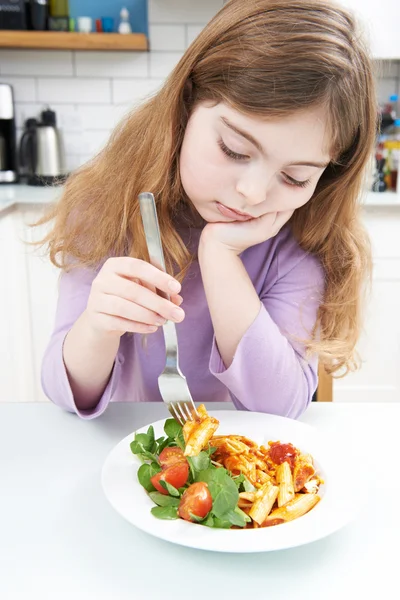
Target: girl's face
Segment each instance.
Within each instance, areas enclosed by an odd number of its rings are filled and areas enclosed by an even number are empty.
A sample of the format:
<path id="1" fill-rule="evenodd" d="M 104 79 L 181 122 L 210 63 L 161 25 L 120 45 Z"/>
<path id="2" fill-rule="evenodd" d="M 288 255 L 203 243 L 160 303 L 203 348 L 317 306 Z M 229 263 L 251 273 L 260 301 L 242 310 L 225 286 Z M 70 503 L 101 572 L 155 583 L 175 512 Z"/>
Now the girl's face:
<path id="1" fill-rule="evenodd" d="M 327 116 L 323 108 L 314 108 L 298 112 L 288 117 L 268 120 L 245 115 L 223 103 L 216 105 L 204 103 L 197 106 L 190 118 L 185 133 L 180 156 L 180 173 L 184 190 L 203 219 L 208 222 L 224 222 L 241 221 L 257 218 L 267 213 L 293 210 L 305 204 L 312 196 L 318 181 L 327 165 L 330 161 Z"/>

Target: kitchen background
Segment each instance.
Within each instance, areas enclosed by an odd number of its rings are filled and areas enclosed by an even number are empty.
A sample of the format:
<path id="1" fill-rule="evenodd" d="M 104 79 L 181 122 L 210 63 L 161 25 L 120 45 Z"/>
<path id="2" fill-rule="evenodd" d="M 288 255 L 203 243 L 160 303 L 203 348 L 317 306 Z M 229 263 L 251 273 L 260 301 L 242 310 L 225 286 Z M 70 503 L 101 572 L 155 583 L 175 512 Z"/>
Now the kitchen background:
<path id="1" fill-rule="evenodd" d="M 118 30 L 120 9 L 125 5 L 129 10 L 129 20 L 133 32 L 148 32 L 149 50 L 98 51 L 82 50 L 18 49 L 7 47 L 6 32 L 0 31 L 0 83 L 12 84 L 14 90 L 17 134 L 19 139 L 26 119 L 38 116 L 48 106 L 55 111 L 65 150 L 65 169 L 70 172 L 91 157 L 101 148 L 119 119 L 135 105 L 158 89 L 191 42 L 208 21 L 223 6 L 223 0 L 134 0 L 125 3 L 109 0 L 108 14 L 106 0 L 98 3 L 88 1 L 86 15 L 96 18 L 113 13 L 114 31 Z M 58 273 L 45 259 L 24 245 L 23 240 L 32 240 L 34 235 L 28 224 L 39 217 L 47 203 L 58 197 L 53 189 L 0 185 L 0 269 L 1 283 L 0 306 L 0 401 L 45 401 L 40 385 L 40 360 L 53 324 Z M 400 302 L 400 194 L 398 190 L 365 194 L 364 218 L 373 242 L 375 270 L 372 298 L 368 311 L 364 334 L 359 346 L 364 365 L 360 372 L 334 383 L 334 401 L 375 401 L 380 396 L 383 401 L 400 401 L 400 314 L 397 308 Z M 400 10 L 397 0 L 347 0 L 342 2 L 358 13 L 368 29 L 377 66 L 378 94 L 382 107 L 390 102 L 400 118 L 399 102 L 400 84 Z M 75 2 L 74 8 L 76 17 L 83 2 Z"/>

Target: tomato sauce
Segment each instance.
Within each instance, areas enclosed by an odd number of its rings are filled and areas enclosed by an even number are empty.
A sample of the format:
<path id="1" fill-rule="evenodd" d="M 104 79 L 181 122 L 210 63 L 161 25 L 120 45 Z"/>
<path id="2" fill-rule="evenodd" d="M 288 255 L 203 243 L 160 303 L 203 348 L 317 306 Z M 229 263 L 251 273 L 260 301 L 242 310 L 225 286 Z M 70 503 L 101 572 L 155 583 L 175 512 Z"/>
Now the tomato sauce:
<path id="1" fill-rule="evenodd" d="M 268 453 L 270 458 L 275 464 L 279 465 L 286 461 L 288 462 L 292 470 L 294 469 L 296 454 L 297 456 L 297 451 L 295 447 L 291 444 L 282 444 L 279 442 L 272 442 Z"/>

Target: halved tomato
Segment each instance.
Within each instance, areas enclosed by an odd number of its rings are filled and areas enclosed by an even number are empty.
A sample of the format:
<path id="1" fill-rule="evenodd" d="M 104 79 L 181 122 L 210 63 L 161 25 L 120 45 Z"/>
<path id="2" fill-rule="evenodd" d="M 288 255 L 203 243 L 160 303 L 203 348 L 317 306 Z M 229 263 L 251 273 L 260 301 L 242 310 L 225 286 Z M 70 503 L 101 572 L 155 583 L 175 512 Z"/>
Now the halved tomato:
<path id="1" fill-rule="evenodd" d="M 158 458 L 160 465 L 163 470 L 168 467 L 178 462 L 188 462 L 181 448 L 177 447 L 167 447 L 162 450 Z"/>
<path id="2" fill-rule="evenodd" d="M 158 482 L 162 479 L 176 488 L 179 488 L 185 485 L 187 482 L 189 474 L 189 465 L 187 461 L 181 461 L 176 463 L 159 472 L 151 478 L 151 482 L 155 489 L 160 492 L 167 495 L 168 491 Z"/>
<path id="3" fill-rule="evenodd" d="M 183 493 L 178 509 L 178 513 L 181 518 L 192 522 L 191 514 L 203 519 L 210 511 L 212 507 L 212 497 L 206 482 L 196 482 L 189 486 L 187 490 Z"/>

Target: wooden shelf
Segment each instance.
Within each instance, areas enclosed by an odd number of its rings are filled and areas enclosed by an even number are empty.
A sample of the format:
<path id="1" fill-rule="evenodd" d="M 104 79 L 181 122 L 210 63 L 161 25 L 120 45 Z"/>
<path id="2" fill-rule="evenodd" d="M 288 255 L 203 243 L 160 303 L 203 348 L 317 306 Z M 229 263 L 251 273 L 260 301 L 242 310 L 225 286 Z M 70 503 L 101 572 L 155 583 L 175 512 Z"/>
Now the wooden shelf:
<path id="1" fill-rule="evenodd" d="M 130 51 L 144 51 L 148 50 L 148 41 L 146 35 L 141 33 L 124 34 L 112 33 L 90 33 L 68 32 L 38 31 L 20 31 L 0 30 L 0 48 L 27 49 L 79 50 Z"/>

